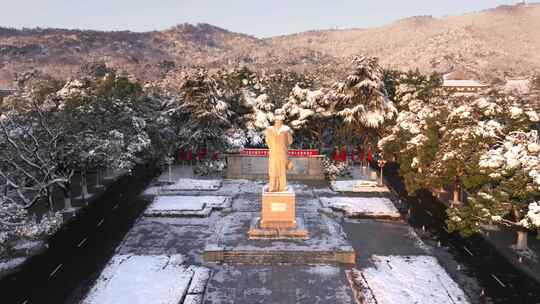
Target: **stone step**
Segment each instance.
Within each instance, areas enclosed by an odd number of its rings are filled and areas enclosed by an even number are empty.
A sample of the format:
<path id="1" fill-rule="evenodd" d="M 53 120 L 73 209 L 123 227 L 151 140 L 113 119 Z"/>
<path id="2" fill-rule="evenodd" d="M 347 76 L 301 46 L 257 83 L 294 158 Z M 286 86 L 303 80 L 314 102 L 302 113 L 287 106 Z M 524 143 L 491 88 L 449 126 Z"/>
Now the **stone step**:
<path id="1" fill-rule="evenodd" d="M 349 251 L 316 251 L 312 252 L 306 251 L 232 251 L 214 252 L 214 255 L 205 255 L 205 261 L 210 262 L 215 262 L 229 264 L 262 265 L 291 264 L 300 265 L 323 264 L 337 264 L 354 265 L 355 261 L 355 254 L 353 250 Z"/>

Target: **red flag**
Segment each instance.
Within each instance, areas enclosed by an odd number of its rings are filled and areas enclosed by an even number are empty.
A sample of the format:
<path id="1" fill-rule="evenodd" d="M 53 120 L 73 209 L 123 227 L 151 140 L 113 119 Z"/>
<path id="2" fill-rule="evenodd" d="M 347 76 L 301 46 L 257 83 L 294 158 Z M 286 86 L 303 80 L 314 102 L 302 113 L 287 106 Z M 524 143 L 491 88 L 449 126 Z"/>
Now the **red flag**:
<path id="1" fill-rule="evenodd" d="M 207 150 L 204 148 L 202 148 L 198 150 L 197 154 L 197 158 L 199 161 L 205 158 L 207 154 Z"/>
<path id="2" fill-rule="evenodd" d="M 339 154 L 339 150 L 336 146 L 335 152 L 334 150 L 333 160 L 335 161 L 339 161 L 339 156 L 340 158 Z"/>
<path id="3" fill-rule="evenodd" d="M 372 152 L 370 147 L 369 149 L 368 147 L 368 162 L 372 162 L 373 158 Z"/>
<path id="4" fill-rule="evenodd" d="M 340 157 L 342 162 L 346 162 L 347 160 L 347 150 L 345 146 L 343 146 L 341 152 L 341 157 Z"/>
<path id="5" fill-rule="evenodd" d="M 179 153 L 179 160 L 181 161 L 185 161 L 186 159 L 186 153 L 184 149 L 182 148 L 180 148 Z"/>
<path id="6" fill-rule="evenodd" d="M 191 161 L 193 158 L 193 154 L 191 149 L 190 149 L 187 154 L 186 160 L 189 161 Z"/>

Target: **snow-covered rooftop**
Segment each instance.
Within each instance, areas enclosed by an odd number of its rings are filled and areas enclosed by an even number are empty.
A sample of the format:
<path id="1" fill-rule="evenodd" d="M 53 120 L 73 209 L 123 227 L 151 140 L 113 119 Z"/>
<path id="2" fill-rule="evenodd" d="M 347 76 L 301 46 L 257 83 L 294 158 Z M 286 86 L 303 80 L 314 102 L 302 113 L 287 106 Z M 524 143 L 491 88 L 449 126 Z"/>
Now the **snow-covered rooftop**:
<path id="1" fill-rule="evenodd" d="M 521 94 L 525 94 L 530 92 L 530 80 L 528 79 L 507 79 L 506 83 L 504 87 L 505 91 L 508 92 L 513 92 L 513 91 Z"/>
<path id="2" fill-rule="evenodd" d="M 481 88 L 489 86 L 476 80 L 471 80 L 473 79 L 467 80 L 451 80 L 445 79 L 443 83 L 443 87 L 477 87 Z"/>

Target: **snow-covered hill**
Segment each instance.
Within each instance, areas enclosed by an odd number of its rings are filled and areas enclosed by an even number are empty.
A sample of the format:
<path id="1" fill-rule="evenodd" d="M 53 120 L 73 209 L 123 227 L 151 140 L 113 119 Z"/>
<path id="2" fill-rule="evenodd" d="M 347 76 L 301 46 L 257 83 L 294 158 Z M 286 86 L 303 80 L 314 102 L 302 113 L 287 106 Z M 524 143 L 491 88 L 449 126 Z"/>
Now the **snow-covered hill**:
<path id="1" fill-rule="evenodd" d="M 0 28 L 0 88 L 12 88 L 17 75 L 35 69 L 46 74 L 66 78 L 77 72 L 81 63 L 96 60 L 104 60 L 110 65 L 144 80 L 155 80 L 174 67 L 199 65 L 218 67 L 236 64 L 246 65 L 256 69 L 277 68 L 300 70 L 309 70 L 332 77 L 343 70 L 351 55 L 361 53 L 380 57 L 383 64 L 389 67 L 445 72 L 460 69 L 480 78 L 500 77 L 505 72 L 517 76 L 540 70 L 540 4 L 526 6 L 503 6 L 489 10 L 438 19 L 427 16 L 409 18 L 378 28 L 322 31 L 313 31 L 264 39 L 232 32 L 207 24 L 182 24 L 166 30 L 141 33 L 124 31 L 110 32 L 56 29 L 27 29 L 21 30 Z"/>

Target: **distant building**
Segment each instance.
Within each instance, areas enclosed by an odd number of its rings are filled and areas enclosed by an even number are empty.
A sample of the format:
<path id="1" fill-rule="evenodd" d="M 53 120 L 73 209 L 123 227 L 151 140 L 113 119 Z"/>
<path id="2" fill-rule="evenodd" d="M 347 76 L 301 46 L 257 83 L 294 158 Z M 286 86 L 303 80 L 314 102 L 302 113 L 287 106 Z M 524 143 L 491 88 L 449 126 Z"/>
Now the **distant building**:
<path id="1" fill-rule="evenodd" d="M 531 79 L 507 78 L 506 81 L 504 88 L 505 92 L 515 92 L 522 95 L 526 95 L 531 93 Z"/>
<path id="2" fill-rule="evenodd" d="M 444 79 L 442 87 L 445 90 L 450 93 L 472 94 L 480 92 L 485 89 L 490 87 L 488 85 L 480 82 L 476 80 L 468 79 L 470 80 L 462 80 Z"/>

